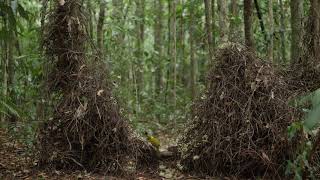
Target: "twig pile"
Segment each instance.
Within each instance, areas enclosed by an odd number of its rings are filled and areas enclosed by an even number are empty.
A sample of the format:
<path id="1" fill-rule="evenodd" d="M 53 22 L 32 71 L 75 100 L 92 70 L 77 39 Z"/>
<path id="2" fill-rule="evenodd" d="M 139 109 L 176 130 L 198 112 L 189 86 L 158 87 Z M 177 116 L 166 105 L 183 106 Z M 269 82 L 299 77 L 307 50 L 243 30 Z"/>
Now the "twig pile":
<path id="1" fill-rule="evenodd" d="M 88 57 L 86 50 L 87 38 L 85 28 L 85 19 L 81 12 L 81 5 L 79 0 L 67 0 L 64 5 L 60 5 L 50 14 L 47 29 L 45 49 L 47 57 L 52 66 L 52 70 L 49 76 L 48 83 L 49 89 L 54 92 L 58 102 L 55 106 L 52 118 L 41 126 L 37 138 L 38 139 L 37 146 L 40 165 L 44 165 L 56 168 L 73 169 L 100 170 L 108 172 L 116 173 L 128 168 L 135 168 L 137 161 L 137 157 L 141 159 L 146 154 L 141 154 L 138 145 L 142 143 L 133 134 L 128 125 L 127 121 L 122 115 L 121 110 L 114 96 L 112 96 L 110 83 L 106 80 L 108 74 L 104 64 L 100 61 L 96 59 Z"/>
<path id="2" fill-rule="evenodd" d="M 320 71 L 319 64 L 310 59 L 310 62 L 305 62 L 295 63 L 292 68 L 287 71 L 285 76 L 287 80 L 289 87 L 289 88 L 292 92 L 296 94 L 296 96 L 305 95 L 305 93 L 309 93 L 314 91 L 320 88 Z"/>
<path id="3" fill-rule="evenodd" d="M 198 173 L 214 175 L 235 175 L 245 177 L 261 176 L 267 174 L 274 176 L 281 175 L 284 169 L 286 162 L 293 153 L 293 146 L 287 139 L 287 128 L 294 120 L 295 111 L 286 104 L 290 94 L 285 83 L 281 77 L 276 75 L 271 66 L 259 59 L 245 47 L 237 44 L 229 44 L 217 52 L 216 60 L 218 61 L 215 67 L 210 70 L 208 78 L 208 83 L 206 91 L 199 101 L 193 105 L 193 112 L 191 121 L 187 124 L 186 129 L 179 142 L 179 148 L 182 155 L 181 164 L 184 169 L 194 171 Z"/>

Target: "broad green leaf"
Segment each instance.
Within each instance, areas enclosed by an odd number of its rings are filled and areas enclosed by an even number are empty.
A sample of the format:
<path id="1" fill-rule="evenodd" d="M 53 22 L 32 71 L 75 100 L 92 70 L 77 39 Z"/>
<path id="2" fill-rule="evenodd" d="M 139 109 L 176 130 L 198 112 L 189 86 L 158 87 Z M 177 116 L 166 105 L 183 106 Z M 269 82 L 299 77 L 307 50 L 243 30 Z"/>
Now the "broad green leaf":
<path id="1" fill-rule="evenodd" d="M 319 123 L 320 119 L 320 105 L 315 106 L 317 107 L 313 107 L 313 109 L 307 114 L 304 122 L 304 126 L 309 129 L 312 129 Z"/>
<path id="2" fill-rule="evenodd" d="M 313 91 L 311 99 L 312 105 L 313 107 L 318 106 L 320 103 L 320 89 L 316 90 L 314 93 Z"/>

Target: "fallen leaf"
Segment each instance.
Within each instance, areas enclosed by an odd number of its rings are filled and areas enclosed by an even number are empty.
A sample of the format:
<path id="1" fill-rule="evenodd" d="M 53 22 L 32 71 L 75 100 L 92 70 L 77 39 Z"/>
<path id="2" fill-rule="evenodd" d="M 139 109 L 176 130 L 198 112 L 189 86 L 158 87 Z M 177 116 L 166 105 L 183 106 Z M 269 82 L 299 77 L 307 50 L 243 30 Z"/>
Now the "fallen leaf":
<path id="1" fill-rule="evenodd" d="M 99 90 L 97 93 L 98 96 L 101 96 L 104 91 L 105 90 Z"/>

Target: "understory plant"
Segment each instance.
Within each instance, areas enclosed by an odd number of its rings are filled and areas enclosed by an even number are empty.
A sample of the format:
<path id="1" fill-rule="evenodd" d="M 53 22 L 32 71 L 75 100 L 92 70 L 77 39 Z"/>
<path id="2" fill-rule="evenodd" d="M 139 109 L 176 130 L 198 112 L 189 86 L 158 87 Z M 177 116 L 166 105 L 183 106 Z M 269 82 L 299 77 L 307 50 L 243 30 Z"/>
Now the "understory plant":
<path id="1" fill-rule="evenodd" d="M 293 105 L 298 108 L 302 110 L 304 114 L 302 121 L 292 123 L 288 128 L 289 138 L 291 140 L 296 136 L 302 136 L 301 140 L 300 147 L 298 147 L 298 152 L 295 159 L 288 161 L 287 172 L 286 170 L 287 175 L 293 175 L 295 179 L 299 179 L 297 180 L 308 178 L 315 179 L 319 170 L 318 163 L 315 159 L 320 142 L 319 121 L 320 123 L 320 89 L 317 90 L 304 96 L 302 96 L 293 101 Z"/>

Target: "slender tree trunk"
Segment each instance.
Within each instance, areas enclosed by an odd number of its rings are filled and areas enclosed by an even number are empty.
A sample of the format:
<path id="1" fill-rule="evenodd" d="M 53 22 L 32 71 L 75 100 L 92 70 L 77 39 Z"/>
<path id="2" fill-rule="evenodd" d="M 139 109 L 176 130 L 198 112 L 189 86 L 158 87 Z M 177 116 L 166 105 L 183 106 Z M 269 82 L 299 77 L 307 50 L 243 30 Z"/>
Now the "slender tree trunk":
<path id="1" fill-rule="evenodd" d="M 253 5 L 252 0 L 244 0 L 244 24 L 245 42 L 246 46 L 247 46 L 253 50 L 255 49 L 254 41 L 253 37 L 252 24 L 253 14 L 252 7 Z"/>
<path id="2" fill-rule="evenodd" d="M 93 23 L 94 25 L 94 18 L 93 18 L 94 16 L 92 4 L 92 0 L 87 0 L 87 4 L 89 16 L 88 19 L 89 17 L 89 35 L 92 39 L 93 37 L 94 27 Z"/>
<path id="3" fill-rule="evenodd" d="M 14 85 L 14 81 L 15 71 L 14 64 L 15 64 L 13 56 L 14 54 L 14 43 L 16 39 L 16 37 L 14 33 L 13 32 L 12 36 L 13 37 L 8 40 L 8 57 L 7 55 L 8 61 L 8 66 L 7 70 L 8 74 L 8 94 L 10 98 L 10 99 L 14 104 L 15 102 Z"/>
<path id="4" fill-rule="evenodd" d="M 214 50 L 216 46 L 216 42 L 215 35 L 216 27 L 215 22 L 216 24 L 215 13 L 216 13 L 215 8 L 215 0 L 211 0 L 211 13 L 212 19 L 211 17 L 212 23 L 211 21 L 212 27 L 212 44 L 213 50 Z"/>
<path id="5" fill-rule="evenodd" d="M 307 44 L 309 44 L 307 48 L 308 52 L 309 55 L 313 56 L 314 60 L 316 61 L 320 61 L 320 18 L 320 11 L 319 13 L 320 4 L 319 0 L 309 0 L 311 1 L 310 5 L 309 24 L 308 30 L 309 38 L 308 37 L 309 43 Z"/>
<path id="6" fill-rule="evenodd" d="M 299 0 L 292 0 L 290 1 L 291 17 L 291 27 L 292 31 L 291 38 L 291 61 L 294 63 L 298 62 L 302 55 L 302 51 L 303 43 L 302 45 L 303 29 L 303 1 Z"/>
<path id="7" fill-rule="evenodd" d="M 105 17 L 106 1 L 104 0 L 100 0 L 100 9 L 98 21 L 97 28 L 97 46 L 100 60 L 101 59 L 103 59 L 104 55 L 104 21 Z"/>
<path id="8" fill-rule="evenodd" d="M 159 61 L 156 65 L 156 71 L 155 86 L 156 97 L 158 97 L 161 93 L 163 87 L 162 68 L 163 52 L 163 26 L 162 22 L 163 18 L 163 5 L 162 0 L 154 0 L 154 4 L 156 8 L 156 12 L 154 30 L 154 48 L 158 55 L 157 61 Z"/>
<path id="9" fill-rule="evenodd" d="M 173 34 L 172 32 L 173 38 L 173 49 L 172 53 L 173 59 L 173 96 L 174 106 L 176 109 L 177 101 L 177 93 L 176 95 L 177 87 L 177 31 L 176 14 L 176 0 L 173 0 L 172 5 L 172 9 L 173 15 L 172 13 L 172 18 Z"/>
<path id="10" fill-rule="evenodd" d="M 165 102 L 167 102 L 167 95 L 168 91 L 170 88 L 172 86 L 173 104 L 176 105 L 176 72 L 176 23 L 176 0 L 168 0 L 168 10 L 169 14 L 168 21 L 168 56 L 171 61 L 170 65 L 167 71 L 166 85 L 166 89 Z"/>
<path id="11" fill-rule="evenodd" d="M 9 77 L 8 73 L 9 55 L 9 45 L 8 40 L 2 40 L 2 77 L 2 97 L 6 98 L 4 100 L 6 100 L 7 95 L 8 97 L 8 81 Z M 3 19 L 3 29 L 9 32 L 8 18 L 9 17 L 5 14 L 2 19 Z M 5 114 L 1 114 L 1 119 L 2 125 L 7 120 Z M 5 3 L 8 3 L 6 0 Z"/>
<path id="12" fill-rule="evenodd" d="M 280 29 L 281 45 L 281 59 L 282 63 L 285 63 L 286 61 L 286 47 L 285 43 L 286 45 L 285 33 L 286 29 L 285 24 L 285 15 L 284 17 L 285 12 L 283 6 L 283 1 L 281 0 L 279 0 L 280 12 Z M 303 5 L 302 7 L 302 12 L 303 10 Z M 301 21 L 302 23 L 302 18 Z"/>
<path id="13" fill-rule="evenodd" d="M 232 41 L 238 41 L 239 39 L 239 29 L 237 21 L 239 15 L 239 11 L 238 6 L 239 8 L 238 1 L 239 0 L 232 0 L 231 3 L 230 9 L 231 15 L 230 24 L 229 29 L 230 27 L 229 35 L 229 39 Z"/>
<path id="14" fill-rule="evenodd" d="M 254 0 L 254 2 L 257 14 L 258 17 L 261 30 L 262 34 L 263 32 L 265 43 L 267 40 L 267 36 L 264 23 L 263 18 L 263 16 L 259 5 L 258 0 Z"/>
<path id="15" fill-rule="evenodd" d="M 267 56 L 270 62 L 273 62 L 273 54 L 274 42 L 273 37 L 274 39 L 274 24 L 273 7 L 273 0 L 269 0 L 268 5 L 268 16 L 269 14 L 268 18 L 269 32 L 269 37 L 268 42 L 269 40 L 268 47 L 268 54 Z"/>
<path id="16" fill-rule="evenodd" d="M 163 88 L 163 71 L 162 66 L 163 62 L 163 38 L 164 40 L 163 31 L 163 4 L 162 0 L 154 0 L 154 5 L 156 13 L 154 21 L 155 22 L 154 27 L 154 49 L 157 54 L 156 62 L 157 61 L 156 65 L 155 78 L 155 99 L 160 100 L 161 95 Z M 161 121 L 161 114 L 157 112 L 156 116 L 159 122 Z"/>
<path id="17" fill-rule="evenodd" d="M 112 13 L 113 19 L 115 24 L 122 28 L 124 27 L 124 16 L 123 12 L 124 6 L 123 0 L 112 0 L 113 9 Z M 116 42 L 120 45 L 120 48 L 122 48 L 125 36 L 123 32 L 122 31 L 118 31 L 115 37 Z"/>
<path id="18" fill-rule="evenodd" d="M 17 40 L 18 37 L 17 36 L 18 34 L 12 31 L 11 36 L 8 41 L 8 89 L 9 87 L 8 91 L 10 99 L 13 103 L 15 103 L 14 84 L 15 69 L 14 64 L 15 64 L 14 55 L 15 44 Z M 14 15 L 16 18 L 17 12 L 17 0 L 12 0 L 8 2 L 9 6 L 11 6 Z M 9 115 L 11 116 L 10 119 L 11 120 L 15 121 L 16 117 L 12 117 L 15 115 Z M 7 26 L 9 26 L 8 29 L 10 29 L 10 25 Z"/>
<path id="19" fill-rule="evenodd" d="M 204 0 L 205 8 L 205 17 L 206 25 L 205 23 L 207 38 L 207 47 L 209 52 L 208 55 L 208 59 L 210 64 L 212 63 L 213 59 L 213 54 L 214 54 L 213 50 L 212 33 L 212 20 L 211 9 L 212 7 L 209 0 Z"/>
<path id="20" fill-rule="evenodd" d="M 190 48 L 190 52 L 191 76 L 190 80 L 191 90 L 191 96 L 193 101 L 196 97 L 196 80 L 197 74 L 196 76 L 197 63 L 195 57 L 195 49 L 194 45 L 195 39 L 194 41 L 195 23 L 195 19 L 193 11 L 195 10 L 193 2 L 192 4 L 191 2 L 190 7 L 190 23 L 189 36 Z"/>
<path id="21" fill-rule="evenodd" d="M 131 79 L 134 77 L 132 72 L 130 75 L 130 71 L 125 70 L 126 69 L 130 69 L 131 71 L 131 61 L 126 61 L 126 46 L 132 43 L 125 44 L 124 39 L 125 39 L 125 35 L 124 31 L 119 29 L 126 29 L 125 28 L 125 18 L 126 16 L 124 10 L 124 5 L 123 0 L 112 0 L 112 21 L 110 22 L 116 26 L 121 28 L 118 29 L 112 28 L 113 29 L 107 28 L 111 35 L 108 36 L 111 36 L 112 41 L 106 44 L 107 45 L 106 50 L 108 53 L 105 55 L 111 56 L 112 61 L 121 61 L 125 62 L 124 64 L 125 68 L 121 72 L 121 77 L 120 86 L 130 89 L 130 97 L 135 97 L 135 92 L 136 84 L 132 83 L 135 80 Z M 132 6 L 131 2 L 132 3 L 136 3 L 135 2 L 131 0 L 128 5 Z M 134 105 L 130 104 L 132 108 Z M 126 11 L 128 11 L 128 7 Z M 113 44 L 110 43 L 114 42 Z M 121 54 L 121 56 L 118 55 Z"/>
<path id="22" fill-rule="evenodd" d="M 186 52 L 185 51 L 186 46 L 185 41 L 186 36 L 185 35 L 185 23 L 184 10 L 180 12 L 179 17 L 179 27 L 178 48 L 177 48 L 179 52 L 179 61 L 181 61 L 177 64 L 181 64 L 182 68 L 180 69 L 180 73 L 177 73 L 181 76 L 178 78 L 182 83 L 184 87 L 187 87 L 187 82 L 188 84 L 187 78 L 185 75 L 188 71 L 187 63 L 187 59 L 185 56 Z M 185 1 L 183 0 L 179 0 L 179 6 L 183 6 L 182 7 L 185 5 Z"/>
<path id="23" fill-rule="evenodd" d="M 1 52 L 2 56 L 2 64 L 1 62 L 2 68 L 2 78 L 3 82 L 2 87 L 2 93 L 3 97 L 7 97 L 8 91 L 8 44 L 7 42 L 3 40 L 1 43 L 2 47 L 1 49 L 2 53 Z"/>
<path id="24" fill-rule="evenodd" d="M 138 93 L 137 100 L 137 110 L 140 111 L 140 104 L 142 100 L 141 98 L 141 94 L 143 90 L 143 68 L 142 64 L 144 61 L 144 30 L 145 6 L 145 0 L 136 0 L 136 15 L 138 18 L 138 20 L 136 20 L 136 36 L 137 40 L 136 45 L 137 50 L 136 53 L 136 73 L 135 71 L 136 77 L 136 88 Z"/>
<path id="25" fill-rule="evenodd" d="M 8 89 L 9 87 L 8 92 L 9 96 L 12 103 L 16 104 L 16 97 L 14 89 L 14 87 L 15 81 L 14 83 L 15 77 L 15 58 L 14 60 L 15 46 L 16 42 L 18 42 L 18 33 L 12 31 L 12 37 L 8 40 Z M 12 0 L 8 2 L 11 7 L 15 17 L 16 17 L 17 13 L 17 6 L 18 4 L 17 0 Z M 17 117 L 13 114 L 10 114 L 10 118 L 9 119 L 11 123 L 15 123 L 17 121 Z M 8 28 L 9 29 L 10 25 Z"/>
<path id="26" fill-rule="evenodd" d="M 2 43 L 2 64 L 1 62 L 2 66 L 2 97 L 7 97 L 8 93 L 8 46 L 7 42 L 3 40 Z M 1 114 L 1 123 L 2 125 L 5 121 L 6 123 L 6 116 L 5 114 Z M 6 21 L 5 19 L 4 27 L 6 27 Z"/>
<path id="27" fill-rule="evenodd" d="M 45 101 L 50 98 L 47 90 L 46 91 L 45 82 L 46 78 L 47 80 L 48 74 L 48 64 L 42 57 L 43 64 L 41 68 L 43 73 L 41 74 L 43 74 L 41 78 L 41 88 L 39 89 L 40 99 L 37 103 L 36 112 L 36 117 L 38 121 L 42 121 L 45 119 L 45 115 L 46 107 L 48 106 L 48 102 Z M 41 15 L 40 24 L 40 42 L 39 51 L 41 55 L 44 55 L 44 32 L 44 28 L 47 10 L 48 4 L 48 0 L 42 0 L 41 3 L 42 7 L 41 8 L 40 17 Z M 27 85 L 27 82 L 24 83 Z"/>
<path id="28" fill-rule="evenodd" d="M 219 19 L 220 38 L 220 42 L 222 42 L 223 43 L 228 41 L 228 27 L 227 22 L 228 22 L 227 5 L 227 1 L 225 0 L 219 0 L 217 1 L 218 5 Z"/>

